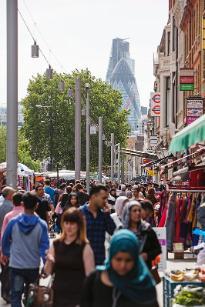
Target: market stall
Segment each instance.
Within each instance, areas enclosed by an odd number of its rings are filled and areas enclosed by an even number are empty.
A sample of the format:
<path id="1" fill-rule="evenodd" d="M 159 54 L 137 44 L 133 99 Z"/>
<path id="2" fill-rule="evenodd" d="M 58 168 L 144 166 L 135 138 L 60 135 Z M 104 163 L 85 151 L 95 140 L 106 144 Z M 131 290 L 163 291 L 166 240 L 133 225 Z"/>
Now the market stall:
<path id="1" fill-rule="evenodd" d="M 30 169 L 25 165 L 21 163 L 18 163 L 17 168 L 17 185 L 23 189 L 27 191 L 28 191 L 32 190 L 34 182 L 34 171 Z M 7 164 L 8 163 L 4 162 L 0 164 L 0 173 L 2 174 L 2 178 L 4 179 L 0 180 L 5 182 L 6 174 Z"/>
<path id="2" fill-rule="evenodd" d="M 182 271 L 178 270 L 169 272 L 167 272 L 163 280 L 163 306 L 169 307 L 174 306 L 172 307 L 195 306 L 205 306 L 205 294 L 204 279 L 205 275 L 203 266 L 199 268 L 188 269 Z"/>
<path id="3" fill-rule="evenodd" d="M 174 154 L 172 161 L 160 167 L 162 172 L 171 173 L 171 177 L 167 183 L 167 189 L 161 193 L 160 204 L 158 212 L 159 227 L 166 227 L 167 231 L 167 248 L 169 252 L 174 252 L 175 259 L 182 259 L 187 258 L 187 253 L 193 258 L 193 246 L 198 245 L 199 237 L 194 234 L 195 229 L 203 226 L 199 223 L 198 216 L 199 207 L 204 203 L 205 195 L 205 148 L 204 144 L 205 140 L 205 114 L 197 120 L 182 130 L 174 136 L 171 142 L 169 150 L 170 154 Z"/>

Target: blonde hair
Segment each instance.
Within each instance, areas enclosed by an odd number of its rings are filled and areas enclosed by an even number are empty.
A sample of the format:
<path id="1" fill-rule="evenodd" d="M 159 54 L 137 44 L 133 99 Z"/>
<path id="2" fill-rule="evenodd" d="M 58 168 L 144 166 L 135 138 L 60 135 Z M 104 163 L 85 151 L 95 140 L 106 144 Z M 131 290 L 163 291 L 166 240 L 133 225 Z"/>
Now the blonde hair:
<path id="1" fill-rule="evenodd" d="M 77 238 L 76 241 L 77 241 L 81 244 L 85 243 L 89 243 L 88 242 L 86 231 L 86 224 L 85 219 L 81 211 L 74 207 L 71 207 L 63 213 L 61 220 L 61 224 L 62 232 L 60 239 L 62 241 L 64 241 L 66 237 L 66 234 L 64 228 L 64 223 L 67 222 L 72 222 L 77 224 L 78 226 Z"/>

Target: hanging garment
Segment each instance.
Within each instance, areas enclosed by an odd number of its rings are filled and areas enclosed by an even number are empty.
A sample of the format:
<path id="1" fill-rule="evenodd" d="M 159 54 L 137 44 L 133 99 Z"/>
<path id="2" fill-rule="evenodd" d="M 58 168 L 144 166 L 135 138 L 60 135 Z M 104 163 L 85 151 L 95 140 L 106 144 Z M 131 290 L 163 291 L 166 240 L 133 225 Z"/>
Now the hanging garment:
<path id="1" fill-rule="evenodd" d="M 173 241 L 175 234 L 175 224 L 176 206 L 176 194 L 172 194 L 174 195 L 171 195 L 168 204 L 168 211 L 166 223 L 167 233 L 167 249 L 168 251 L 172 251 L 173 249 Z"/>

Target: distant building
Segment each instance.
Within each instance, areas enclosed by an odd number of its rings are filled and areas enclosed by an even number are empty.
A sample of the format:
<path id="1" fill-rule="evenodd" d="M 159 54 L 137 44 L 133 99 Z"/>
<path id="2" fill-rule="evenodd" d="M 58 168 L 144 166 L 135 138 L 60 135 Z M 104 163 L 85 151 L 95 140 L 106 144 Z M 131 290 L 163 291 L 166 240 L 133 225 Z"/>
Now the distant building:
<path id="1" fill-rule="evenodd" d="M 116 89 L 120 91 L 122 95 L 123 99 L 123 103 L 122 108 L 129 111 L 128 120 L 132 132 L 133 131 L 138 131 L 139 127 L 141 123 L 141 113 L 140 100 L 137 86 L 135 78 L 135 64 L 134 60 L 130 58 L 129 43 L 123 39 L 117 38 L 112 40 L 112 49 L 110 58 L 106 77 L 106 81 L 112 85 L 114 89 Z"/>
<path id="2" fill-rule="evenodd" d="M 0 107 L 0 125 L 6 126 L 7 124 L 7 108 L 5 107 Z M 19 103 L 18 118 L 18 126 L 19 128 L 23 126 L 24 121 L 23 114 L 22 106 Z"/>
<path id="3" fill-rule="evenodd" d="M 148 112 L 148 108 L 144 106 L 141 106 L 141 112 L 142 116 L 147 116 Z"/>

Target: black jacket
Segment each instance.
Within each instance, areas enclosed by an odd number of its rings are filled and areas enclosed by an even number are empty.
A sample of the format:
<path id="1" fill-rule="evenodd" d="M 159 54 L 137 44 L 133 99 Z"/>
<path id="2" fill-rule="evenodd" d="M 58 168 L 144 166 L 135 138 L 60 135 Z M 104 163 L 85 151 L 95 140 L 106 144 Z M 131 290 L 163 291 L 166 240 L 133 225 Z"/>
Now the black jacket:
<path id="1" fill-rule="evenodd" d="M 155 232 L 152 228 L 148 228 L 147 230 L 141 232 L 141 236 L 143 243 L 144 241 L 141 253 L 147 253 L 148 255 L 148 259 L 146 262 L 147 265 L 150 270 L 152 267 L 152 262 L 157 256 L 161 254 L 161 246 L 158 240 L 157 236 Z"/>

